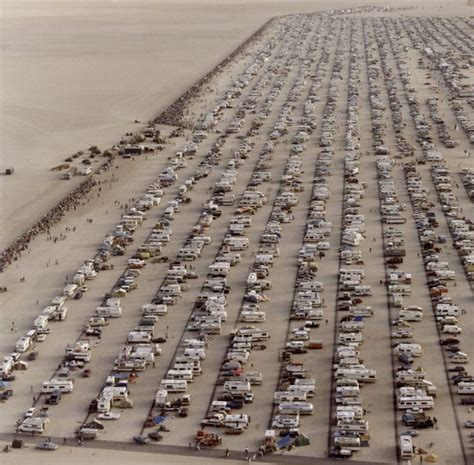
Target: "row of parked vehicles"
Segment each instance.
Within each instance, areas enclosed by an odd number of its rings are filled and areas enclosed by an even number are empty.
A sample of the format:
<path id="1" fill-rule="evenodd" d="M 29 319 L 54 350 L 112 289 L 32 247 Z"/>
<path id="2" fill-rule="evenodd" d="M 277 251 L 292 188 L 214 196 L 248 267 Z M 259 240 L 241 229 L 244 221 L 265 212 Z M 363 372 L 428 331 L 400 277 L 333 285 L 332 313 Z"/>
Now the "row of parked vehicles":
<path id="1" fill-rule="evenodd" d="M 448 294 L 448 284 L 453 282 L 456 278 L 455 272 L 450 269 L 448 262 L 442 259 L 443 251 L 443 244 L 447 242 L 446 237 L 436 234 L 435 230 L 439 226 L 428 189 L 423 186 L 422 177 L 411 162 L 404 165 L 405 178 L 412 205 L 423 257 L 427 281 L 430 291 L 433 309 L 449 371 L 460 373 L 466 372 L 462 364 L 468 363 L 468 355 L 460 350 L 458 336 L 463 331 L 458 321 L 460 310 Z M 407 328 L 400 332 L 408 340 L 400 352 L 406 352 L 402 361 L 403 365 L 397 373 L 397 407 L 405 410 L 403 420 L 406 425 L 416 429 L 434 427 L 437 418 L 427 416 L 424 411 L 433 407 L 436 394 L 436 387 L 426 379 L 423 368 L 412 370 L 407 363 L 411 363 L 414 357 L 420 356 L 422 352 L 421 346 L 409 340 L 414 334 Z M 424 159 L 420 163 L 430 163 L 432 176 L 443 211 L 450 218 L 458 218 L 460 213 L 453 190 L 453 181 L 440 152 L 436 151 L 430 133 L 430 127 L 421 111 L 415 93 L 411 90 L 409 74 L 406 68 L 401 47 L 392 43 L 394 55 L 401 77 L 402 84 L 407 92 L 407 99 L 416 130 L 419 142 L 424 151 Z M 432 120 L 436 123 L 442 142 L 448 147 L 452 147 L 452 141 L 437 113 L 437 102 L 429 99 L 428 104 Z M 410 459 L 416 450 L 406 434 L 400 438 L 400 454 L 402 459 Z M 423 317 L 423 308 L 411 306 L 408 321 L 420 321 Z M 386 78 L 386 83 L 394 104 L 396 100 L 397 90 L 392 78 Z M 385 60 L 382 60 L 385 76 L 391 72 Z M 465 387 L 461 383 L 461 391 Z M 388 30 L 389 35 L 394 31 Z M 404 381 L 399 380 L 403 375 Z M 457 383 L 462 381 L 456 378 Z"/>
<path id="2" fill-rule="evenodd" d="M 198 333 L 198 337 L 184 339 L 174 363 L 173 369 L 168 371 L 166 378 L 162 380 L 155 401 L 155 409 L 161 409 L 163 404 L 161 400 L 163 391 L 186 392 L 192 379 L 182 378 L 186 375 L 181 368 L 175 377 L 174 371 L 186 363 L 191 363 L 194 371 L 199 370 L 200 364 L 205 360 L 208 344 L 212 343 L 212 336 L 220 334 L 222 324 L 227 320 L 226 295 L 231 289 L 227 281 L 231 268 L 240 262 L 240 253 L 249 247 L 246 229 L 252 226 L 252 215 L 267 202 L 265 195 L 255 188 L 259 183 L 271 181 L 271 176 L 262 176 L 258 168 L 271 169 L 273 143 L 266 142 L 257 162 L 255 170 L 247 188 L 241 196 L 236 213 L 232 218 L 218 254 L 208 268 L 208 275 L 196 300 L 186 331 Z M 210 426 L 225 427 L 228 433 L 239 433 L 249 426 L 250 417 L 244 414 L 234 414 L 233 410 L 242 408 L 244 404 L 252 402 L 254 395 L 251 386 L 262 384 L 262 373 L 243 370 L 256 341 L 264 341 L 268 336 L 267 332 L 248 327 L 244 327 L 236 332 L 232 337 L 240 342 L 228 349 L 217 384 L 222 385 L 222 393 L 212 402 L 209 413 L 201 422 L 201 427 Z M 247 136 L 241 138 L 239 148 L 233 155 L 221 177 L 212 187 L 210 199 L 203 206 L 212 213 L 218 211 L 219 207 L 233 204 L 235 198 L 232 192 L 237 178 L 237 169 L 244 164 L 253 146 L 251 138 Z M 271 280 L 262 280 L 262 273 L 268 273 L 268 268 L 272 263 L 271 255 L 264 253 L 274 249 L 274 237 L 268 237 L 267 245 L 262 244 L 262 254 L 258 258 L 260 268 L 249 276 L 247 297 L 250 304 L 245 318 L 249 321 L 265 321 L 264 313 L 259 312 L 254 294 L 271 287 Z M 195 439 L 200 446 L 215 446 L 220 442 L 217 435 L 199 431 Z M 264 108 L 268 108 L 267 112 L 262 111 L 257 117 L 262 122 L 278 93 L 278 91 L 265 101 Z M 269 79 L 267 75 L 256 85 L 263 88 L 268 84 Z M 243 124 L 244 111 L 238 111 Z M 260 126 L 253 123 L 252 127 L 256 130 Z M 256 344 L 263 348 L 263 344 Z M 236 125 L 235 119 L 232 127 Z"/>
<path id="3" fill-rule="evenodd" d="M 271 270 L 280 252 L 278 245 L 282 234 L 282 224 L 291 222 L 293 218 L 291 207 L 296 205 L 298 201 L 295 192 L 299 191 L 297 179 L 299 177 L 301 161 L 293 149 L 288 159 L 278 192 L 275 199 L 268 223 L 260 237 L 260 244 L 253 264 L 247 278 L 245 294 L 239 314 L 239 320 L 243 323 L 260 323 L 267 320 L 263 305 L 269 300 L 265 293 L 272 285 L 270 278 Z M 223 415 L 231 408 L 240 408 L 246 403 L 252 402 L 254 397 L 253 387 L 263 383 L 263 374 L 257 371 L 246 371 L 244 367 L 248 364 L 252 350 L 260 350 L 265 348 L 264 342 L 271 336 L 266 330 L 254 325 L 240 326 L 231 331 L 231 338 L 218 380 L 222 388 L 217 391 L 208 416 L 203 421 L 206 426 L 210 422 L 216 423 L 220 426 L 227 426 L 226 433 L 241 433 L 248 426 L 247 415 L 241 415 L 243 423 L 230 427 L 226 415 L 222 421 L 215 416 Z M 264 195 L 255 190 L 256 185 L 271 181 L 272 154 L 274 145 L 273 141 L 285 134 L 291 111 L 290 107 L 284 106 L 273 127 L 271 139 L 264 144 L 248 187 L 241 199 L 240 208 L 250 207 L 258 209 L 268 201 Z M 243 217 L 244 227 L 237 227 L 232 219 L 229 231 L 231 235 L 246 235 L 245 229 L 251 226 L 250 215 L 247 220 Z M 280 78 L 271 93 L 271 101 L 277 98 L 283 83 L 283 78 Z M 291 95 L 296 95 L 301 84 L 297 79 L 290 92 Z M 233 216 L 239 222 L 239 216 Z M 261 174 L 267 171 L 270 175 Z"/>
<path id="4" fill-rule="evenodd" d="M 160 204 L 164 188 L 171 186 L 178 179 L 175 171 L 185 167 L 184 156 L 193 157 L 197 151 L 189 144 L 171 160 L 170 166 L 160 173 L 157 180 L 148 187 L 147 191 L 123 217 L 112 233 L 107 235 L 96 257 L 92 260 L 85 261 L 83 266 L 72 278 L 72 283 L 67 285 L 61 298 L 55 298 L 52 305 L 47 308 L 48 316 L 65 318 L 68 312 L 63 303 L 70 297 L 80 298 L 82 292 L 87 290 L 83 281 L 93 279 L 101 269 L 110 269 L 114 267 L 105 263 L 114 255 L 123 255 L 127 246 L 133 242 L 133 234 L 147 217 L 146 210 Z M 142 322 L 128 334 L 127 343 L 120 351 L 114 365 L 114 371 L 108 379 L 98 398 L 92 401 L 88 411 L 116 419 L 119 415 L 110 411 L 113 406 L 128 407 L 133 406 L 133 402 L 129 399 L 128 382 L 135 382 L 138 372 L 155 363 L 155 356 L 160 355 L 161 349 L 153 336 L 153 330 L 159 318 L 167 313 L 167 305 L 173 303 L 168 301 L 164 304 L 153 303 L 144 305 L 142 309 L 143 315 Z M 108 319 L 120 317 L 122 313 L 120 298 L 136 287 L 135 281 L 148 258 L 160 256 L 162 249 L 171 238 L 172 234 L 170 222 L 174 214 L 179 211 L 179 205 L 191 200 L 184 195 L 195 185 L 196 179 L 192 176 L 179 189 L 178 196 L 166 208 L 162 219 L 153 229 L 147 240 L 138 249 L 136 253 L 129 261 L 127 269 L 123 274 L 112 291 L 106 296 L 102 305 L 98 307 L 85 328 L 84 336 L 100 337 L 103 326 L 107 325 Z M 57 404 L 63 393 L 72 392 L 74 386 L 70 371 L 83 367 L 91 358 L 91 346 L 86 340 L 82 340 L 67 349 L 65 361 L 58 373 L 58 379 L 53 379 L 43 384 L 42 392 L 48 395 L 46 402 L 52 405 Z M 161 289 L 158 298 L 176 297 L 182 291 L 179 284 L 165 282 Z M 178 281 L 195 277 L 187 266 L 183 277 L 181 272 L 184 267 L 179 264 L 171 266 L 168 278 L 172 281 L 179 275 Z M 39 420 L 26 420 L 36 425 L 20 425 L 19 431 L 26 432 L 43 433 L 48 422 L 44 421 L 39 427 Z M 216 154 L 209 153 L 207 158 L 199 168 L 206 175 L 210 172 L 206 167 L 216 163 Z M 144 131 L 144 138 L 150 138 L 156 143 L 157 132 L 151 126 Z M 79 436 L 86 434 L 89 425 L 85 424 L 78 432 Z M 48 322 L 44 317 L 41 322 L 43 331 Z M 208 243 L 206 238 L 198 237 L 195 241 Z M 91 370 L 83 369 L 83 376 L 89 376 Z M 216 118 L 223 108 L 215 108 Z M 124 151 L 129 154 L 133 147 Z"/>

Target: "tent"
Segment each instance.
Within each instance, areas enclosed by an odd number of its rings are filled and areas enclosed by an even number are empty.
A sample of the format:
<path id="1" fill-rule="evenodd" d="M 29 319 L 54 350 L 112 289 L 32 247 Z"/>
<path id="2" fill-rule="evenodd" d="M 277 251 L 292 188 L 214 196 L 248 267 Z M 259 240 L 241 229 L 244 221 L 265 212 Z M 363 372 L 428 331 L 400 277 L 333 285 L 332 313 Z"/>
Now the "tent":
<path id="1" fill-rule="evenodd" d="M 301 435 L 298 435 L 295 441 L 295 445 L 298 447 L 306 446 L 310 444 L 310 440 L 309 437 L 303 434 L 299 434 Z"/>

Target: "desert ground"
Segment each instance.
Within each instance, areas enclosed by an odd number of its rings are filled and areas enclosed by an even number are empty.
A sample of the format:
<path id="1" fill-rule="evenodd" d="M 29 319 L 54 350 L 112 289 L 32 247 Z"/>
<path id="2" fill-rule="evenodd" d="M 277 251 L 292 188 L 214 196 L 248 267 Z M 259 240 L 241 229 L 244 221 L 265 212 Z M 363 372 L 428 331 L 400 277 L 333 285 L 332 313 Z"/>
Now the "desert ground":
<path id="1" fill-rule="evenodd" d="M 2 246 L 6 246 L 83 180 L 94 179 L 94 186 L 46 233 L 39 234 L 0 273 L 0 347 L 3 358 L 14 352 L 15 368 L 3 391 L 14 391 L 3 399 L 0 438 L 4 446 L 17 436 L 29 447 L 2 455 L 5 464 L 49 461 L 148 461 L 185 464 L 192 460 L 220 463 L 229 448 L 229 463 L 255 458 L 268 463 L 329 463 L 337 436 L 356 437 L 362 444 L 352 447 L 354 463 L 383 464 L 435 459 L 442 464 L 472 464 L 474 451 L 467 423 L 474 420 L 471 407 L 463 404 L 454 377 L 462 369 L 469 384 L 474 346 L 472 253 L 474 207 L 461 175 L 472 169 L 472 97 L 458 95 L 443 59 L 456 64 L 459 82 L 472 85 L 472 9 L 455 2 L 443 5 L 423 3 L 413 8 L 336 10 L 345 4 L 262 2 L 144 4 L 140 11 L 126 3 L 51 6 L 5 3 L 4 12 L 3 76 L 2 165 L 16 167 L 13 176 L 2 176 Z M 167 314 L 158 318 L 150 333 L 161 349 L 152 362 L 119 371 L 128 379 L 127 396 L 134 408 L 108 407 L 119 418 L 106 422 L 94 441 L 79 441 L 81 427 L 98 415 L 87 410 L 92 400 L 102 398 L 107 383 L 118 384 L 118 358 L 136 346 L 130 335 L 141 322 L 143 304 L 167 304 Z M 312 415 L 298 415 L 299 431 L 311 441 L 303 447 L 277 447 L 264 439 L 267 430 L 284 431 L 275 422 L 279 411 L 273 396 L 299 378 L 288 371 L 304 368 L 303 379 L 316 379 Z M 193 338 L 200 338 L 206 348 L 201 373 L 188 383 L 189 409 L 159 408 L 154 396 Z M 224 396 L 224 377 L 235 379 L 257 371 L 263 381 L 252 383 L 253 400 L 230 411 L 252 417 L 243 430 L 202 424 L 218 419 L 211 404 Z M 421 407 L 432 427 L 413 427 L 403 422 L 399 378 L 401 370 L 419 370 L 436 392 L 423 391 L 433 408 Z M 204 81 L 169 123 L 133 123 L 150 121 L 273 16 L 265 28 Z M 56 296 L 65 295 L 66 319 L 49 322 L 20 351 L 18 343 Z M 360 377 L 356 394 L 343 395 L 337 369 L 353 365 L 376 374 L 371 381 Z M 99 337 L 90 329 L 91 319 L 109 296 L 120 298 L 121 318 L 106 318 Z M 52 379 L 73 380 L 74 391 L 63 395 L 58 405 L 47 405 L 42 383 Z M 360 406 L 365 430 L 348 435 L 337 413 L 347 405 Z M 64 180 L 51 168 L 79 150 L 85 152 L 68 162 L 80 170 L 90 165 L 93 173 Z M 251 324 L 267 334 L 252 341 L 251 348 L 238 350 L 230 335 Z M 20 433 L 27 409 L 34 407 L 32 418 L 47 418 L 47 430 L 40 436 Z M 208 274 L 210 265 L 229 256 L 229 251 L 241 254 L 222 282 Z M 146 438 L 153 429 L 150 418 L 165 415 L 161 441 L 135 445 L 133 437 Z M 72 284 L 85 261 L 93 262 L 97 271 L 66 296 L 65 286 Z M 67 347 L 83 342 L 90 360 L 84 367 L 66 355 Z M 440 303 L 457 307 L 452 335 L 440 320 Z M 423 351 L 400 361 L 398 343 L 419 344 Z M 195 440 L 197 430 L 222 437 L 213 449 Z M 409 429 L 412 437 L 411 457 L 401 457 L 400 436 Z M 60 446 L 58 451 L 34 451 L 34 444 L 50 436 Z M 244 313 L 255 302 L 266 317 L 260 322 L 245 321 Z M 168 279 L 178 260 L 190 276 L 179 281 Z M 364 275 L 355 286 L 342 278 L 345 269 Z M 201 302 L 223 302 L 218 319 Z M 403 321 L 402 308 L 421 313 L 418 321 Z M 458 363 L 450 346 L 439 343 L 456 337 Z M 250 223 L 238 233 L 232 227 L 244 216 Z M 388 253 L 399 240 L 401 262 Z M 171 298 L 164 290 L 170 283 L 181 288 Z M 273 257 L 271 265 L 258 265 L 262 253 Z M 223 368 L 236 359 L 243 372 Z M 94 11 L 94 20 L 84 21 L 84 11 Z M 251 272 L 259 273 L 257 285 L 249 280 Z M 243 238 L 249 243 L 240 249 L 234 244 Z M 191 258 L 184 252 L 191 248 L 200 252 Z M 317 341 L 322 350 L 312 350 L 311 341 Z M 167 239 L 155 237 L 172 228 Z M 92 158 L 88 147 L 100 147 Z M 158 241 L 161 251 L 150 254 Z M 356 313 L 368 308 L 362 319 Z M 168 400 L 181 396 L 169 392 Z"/>

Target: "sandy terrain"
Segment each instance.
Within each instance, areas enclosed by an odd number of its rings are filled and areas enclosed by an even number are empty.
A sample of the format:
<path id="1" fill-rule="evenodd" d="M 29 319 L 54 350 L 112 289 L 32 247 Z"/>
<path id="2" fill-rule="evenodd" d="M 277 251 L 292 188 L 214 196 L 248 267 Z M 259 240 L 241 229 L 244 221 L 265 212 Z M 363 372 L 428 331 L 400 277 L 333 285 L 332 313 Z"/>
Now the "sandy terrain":
<path id="1" fill-rule="evenodd" d="M 280 381 L 279 355 L 290 332 L 302 322 L 289 320 L 297 268 L 298 251 L 302 243 L 311 199 L 314 166 L 319 149 L 321 116 L 332 86 L 331 69 L 343 57 L 334 115 L 337 129 L 333 144 L 334 158 L 328 179 L 331 195 L 327 203 L 327 219 L 333 223 L 329 249 L 320 264 L 318 279 L 324 283 L 324 320 L 310 335 L 323 341 L 324 349 L 301 357 L 317 385 L 314 415 L 301 417 L 301 430 L 311 438 L 311 445 L 291 450 L 291 458 L 275 456 L 276 463 L 310 463 L 314 456 L 324 463 L 334 414 L 331 391 L 333 358 L 340 314 L 334 310 L 339 293 L 338 278 L 344 167 L 350 33 L 380 25 L 377 20 L 339 19 L 321 21 L 302 16 L 300 25 L 308 21 L 308 32 L 302 35 L 297 27 L 285 36 L 280 35 L 286 20 L 278 21 L 209 83 L 209 89 L 189 109 L 194 121 L 210 109 L 274 36 L 277 46 L 232 106 L 223 111 L 215 129 L 198 146 L 197 153 L 178 174 L 179 182 L 165 189 L 161 204 L 151 209 L 124 255 L 111 257 L 112 270 L 101 271 L 80 300 L 68 300 L 69 316 L 63 323 L 49 323 L 53 333 L 36 346 L 40 356 L 12 384 L 15 395 L 2 405 L 1 438 L 6 440 L 28 407 L 43 405 L 44 396 L 39 396 L 41 383 L 54 376 L 64 357 L 64 349 L 81 335 L 82 328 L 127 266 L 128 259 L 149 234 L 183 181 L 191 176 L 249 95 L 258 95 L 255 111 L 248 111 L 241 130 L 227 138 L 220 157 L 207 178 L 198 180 L 190 194 L 192 201 L 181 206 L 172 222 L 173 236 L 163 253 L 173 260 L 199 218 L 210 187 L 218 181 L 277 81 L 280 87 L 244 164 L 240 167 L 233 192 L 238 200 L 248 185 L 265 142 L 301 75 L 305 73 L 304 61 L 291 55 L 294 50 L 302 56 L 313 60 L 293 104 L 288 130 L 277 142 L 270 171 L 274 179 L 257 187 L 269 201 L 254 214 L 247 236 L 251 244 L 229 276 L 228 317 L 220 334 L 210 338 L 207 358 L 202 363 L 204 373 L 188 388 L 192 398 L 189 417 L 166 420 L 170 430 L 158 447 L 176 447 L 176 458 L 168 451 L 162 463 L 189 463 L 192 459 L 183 452 L 221 389 L 216 383 L 232 329 L 241 326 L 239 314 L 245 291 L 245 282 L 282 181 L 299 118 L 322 56 L 328 52 L 314 113 L 318 125 L 301 156 L 301 191 L 291 224 L 283 224 L 279 245 L 281 252 L 269 274 L 273 285 L 263 306 L 268 320 L 260 325 L 272 334 L 263 351 L 251 351 L 251 369 L 263 372 L 264 384 L 255 387 L 255 400 L 242 411 L 252 415 L 252 422 L 243 436 L 225 435 L 221 447 L 203 455 L 221 454 L 229 446 L 232 458 L 247 448 L 256 451 L 273 417 L 272 397 Z M 103 4 L 87 3 L 87 9 L 95 12 L 94 21 L 84 21 L 84 7 L 54 8 L 54 15 L 38 6 L 25 15 L 25 4 L 7 4 L 4 14 L 9 20 L 5 28 L 5 61 L 12 64 L 6 72 L 2 161 L 17 168 L 15 176 L 1 178 L 2 195 L 14 199 L 3 206 L 0 221 L 6 225 L 0 244 L 6 243 L 79 180 L 62 181 L 48 169 L 72 152 L 98 142 L 103 147 L 114 142 L 127 130 L 136 129 L 133 119 L 148 120 L 233 49 L 272 15 L 325 8 L 310 2 L 276 3 L 271 11 L 266 0 L 253 5 L 207 3 L 205 12 L 195 4 L 144 3 L 139 13 L 128 3 L 114 4 L 112 15 Z M 41 234 L 24 255 L 1 275 L 1 283 L 9 292 L 0 294 L 0 350 L 3 357 L 12 351 L 17 339 L 30 328 L 35 317 L 61 291 L 84 260 L 94 256 L 104 237 L 120 220 L 125 204 L 131 205 L 169 164 L 170 157 L 190 140 L 191 131 L 185 131 L 162 150 L 137 159 L 116 159 L 112 169 L 97 176 L 100 183 L 79 206 L 50 231 L 56 242 Z M 383 232 L 386 227 L 381 222 L 369 106 L 367 62 L 360 58 L 360 181 L 368 185 L 359 210 L 365 217 L 368 238 L 360 246 L 371 295 L 363 300 L 376 310 L 374 316 L 366 319 L 361 356 L 368 367 L 377 370 L 378 382 L 363 386 L 362 395 L 370 426 L 370 447 L 362 448 L 355 459 L 372 464 L 397 463 L 397 435 L 406 429 L 394 407 L 394 357 L 391 345 L 390 322 L 398 313 L 389 303 L 386 287 L 379 283 L 384 276 Z M 189 288 L 161 321 L 154 335 L 169 335 L 156 365 L 140 373 L 137 384 L 129 387 L 135 408 L 123 410 L 119 421 L 108 422 L 98 441 L 83 449 L 62 447 L 53 458 L 81 463 L 92 460 L 117 463 L 114 446 L 123 448 L 120 459 L 132 463 L 138 459 L 130 437 L 141 432 L 152 407 L 155 391 L 179 352 L 182 339 L 193 334 L 185 330 L 208 269 L 219 250 L 237 205 L 222 207 L 223 213 L 206 231 L 212 241 L 193 264 L 199 279 L 188 281 Z M 421 305 L 426 313 L 423 322 L 413 325 L 416 339 L 425 348 L 421 363 L 438 390 L 434 413 L 440 420 L 436 428 L 421 431 L 415 445 L 435 451 L 444 465 L 458 465 L 473 455 L 463 423 L 473 415 L 453 394 L 444 367 L 447 358 L 440 347 L 410 199 L 400 163 L 391 170 L 401 204 L 407 204 L 403 228 L 407 253 L 402 269 L 413 274 L 412 295 L 404 299 L 404 305 Z M 152 300 L 166 273 L 168 263 L 148 263 L 137 280 L 139 287 L 123 300 L 124 315 L 119 319 L 110 319 L 100 341 L 95 338 L 89 379 L 74 372 L 75 390 L 50 410 L 51 423 L 47 435 L 72 440 L 77 426 L 88 418 L 87 405 L 98 395 L 127 336 L 140 319 L 140 306 Z M 456 272 L 456 283 L 448 286 L 458 306 L 472 312 L 472 290 L 457 253 L 452 247 L 447 219 L 441 208 L 428 164 L 417 167 L 439 220 L 437 232 L 449 238 L 439 257 Z M 423 114 L 429 115 L 424 100 L 437 92 L 448 129 L 454 132 L 456 124 L 442 82 L 435 91 L 425 85 L 426 71 L 418 66 L 419 50 L 409 50 L 408 62 Z M 466 135 L 458 131 L 459 148 L 445 152 L 453 176 L 461 167 L 474 166 L 463 153 L 471 147 Z M 7 464 L 43 463 L 40 454 L 29 449 L 1 456 Z M 472 314 L 459 317 L 463 328 L 462 349 L 474 356 Z M 400 97 L 406 138 L 415 141 L 415 130 L 404 94 Z M 467 218 L 474 218 L 474 208 L 460 183 L 454 189 Z M 395 153 L 396 144 L 389 109 L 384 115 L 386 146 Z M 406 15 L 447 15 L 446 8 L 407 10 Z M 26 73 L 22 81 L 18 76 L 32 62 L 38 71 L 34 86 Z M 454 2 L 449 14 L 468 15 L 470 11 Z M 380 79 L 381 99 L 388 107 L 388 91 Z M 139 461 L 156 463 L 158 455 L 142 454 Z M 396 70 L 395 54 L 389 51 L 387 61 Z M 222 459 L 205 458 L 202 463 L 222 463 Z M 50 64 L 54 62 L 59 72 L 52 78 Z M 365 56 L 361 42 L 356 44 L 359 56 Z M 35 159 L 17 156 L 27 150 Z M 175 31 L 187 29 L 186 38 Z M 105 70 L 90 76 L 90 69 Z M 68 78 L 75 86 L 61 85 Z M 28 100 L 23 88 L 31 89 Z M 211 34 L 207 25 L 217 25 Z M 32 128 L 25 137 L 24 127 Z M 16 40 L 26 28 L 29 32 Z"/>

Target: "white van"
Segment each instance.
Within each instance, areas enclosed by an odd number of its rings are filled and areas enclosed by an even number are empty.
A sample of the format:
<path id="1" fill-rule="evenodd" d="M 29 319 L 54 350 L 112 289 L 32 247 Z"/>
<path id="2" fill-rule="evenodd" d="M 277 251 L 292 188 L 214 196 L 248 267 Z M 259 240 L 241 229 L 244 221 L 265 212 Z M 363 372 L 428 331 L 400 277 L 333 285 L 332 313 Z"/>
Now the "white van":
<path id="1" fill-rule="evenodd" d="M 185 380 L 163 379 L 160 384 L 160 389 L 165 390 L 172 393 L 185 392 L 187 392 L 187 381 Z"/>

